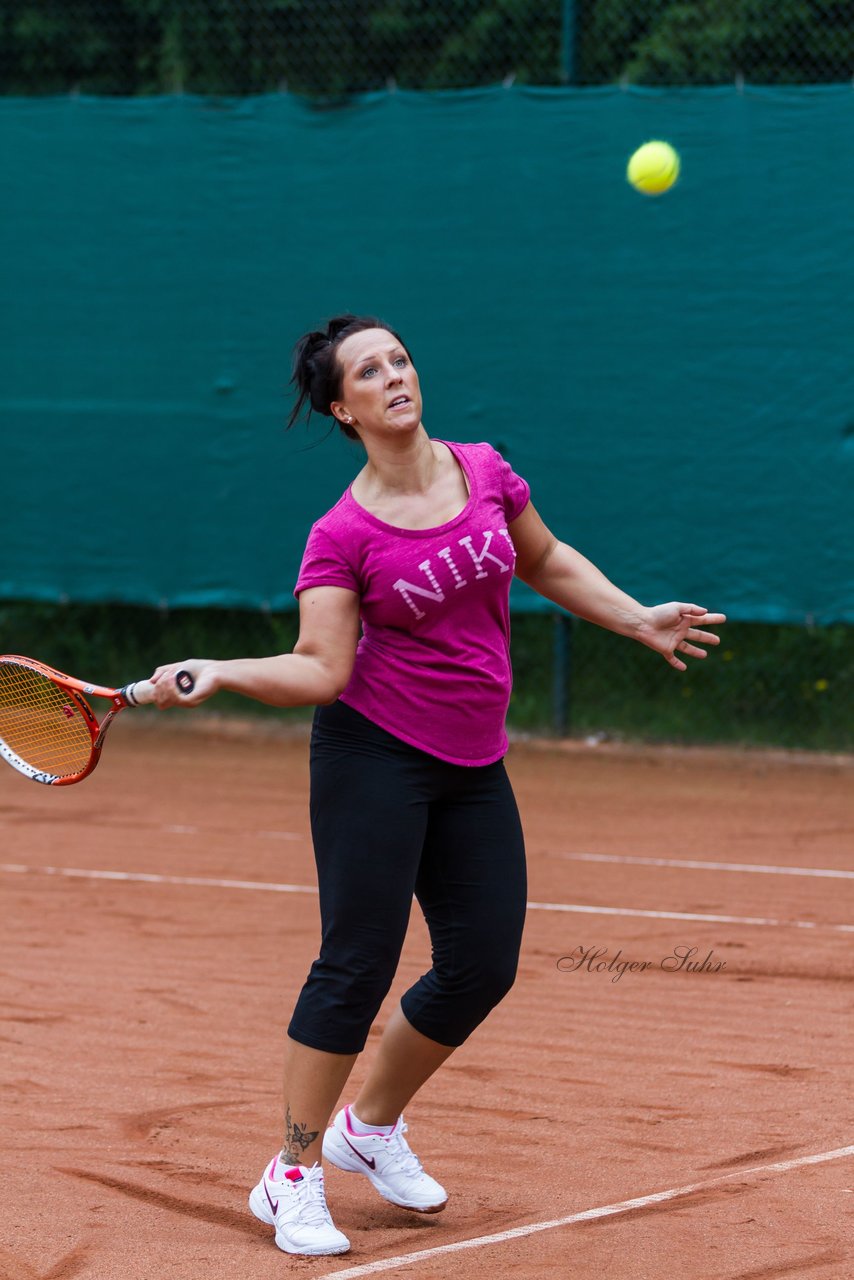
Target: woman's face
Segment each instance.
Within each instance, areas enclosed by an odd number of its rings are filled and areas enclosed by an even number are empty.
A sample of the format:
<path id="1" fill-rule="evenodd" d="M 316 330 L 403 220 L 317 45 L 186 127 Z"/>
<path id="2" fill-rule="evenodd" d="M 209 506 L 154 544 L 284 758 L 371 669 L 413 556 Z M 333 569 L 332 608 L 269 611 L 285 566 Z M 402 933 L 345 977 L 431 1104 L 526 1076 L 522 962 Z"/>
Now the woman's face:
<path id="1" fill-rule="evenodd" d="M 333 402 L 331 408 L 336 417 L 356 429 L 360 436 L 410 433 L 420 426 L 422 405 L 418 376 L 405 349 L 391 333 L 384 329 L 376 328 L 355 333 L 342 341 L 337 350 L 337 357 L 342 374 L 340 399 Z"/>

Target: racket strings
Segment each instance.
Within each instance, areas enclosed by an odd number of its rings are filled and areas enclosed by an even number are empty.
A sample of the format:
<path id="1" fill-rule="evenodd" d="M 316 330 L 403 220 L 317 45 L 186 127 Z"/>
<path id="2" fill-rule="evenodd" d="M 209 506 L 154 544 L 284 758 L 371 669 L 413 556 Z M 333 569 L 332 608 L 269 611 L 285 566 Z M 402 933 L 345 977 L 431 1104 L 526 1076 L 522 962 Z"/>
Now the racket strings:
<path id="1" fill-rule="evenodd" d="M 74 776 L 85 769 L 91 757 L 93 743 L 89 726 L 77 702 L 64 690 L 43 674 L 14 663 L 4 662 L 0 664 L 0 737 L 9 749 L 30 766 L 40 771 L 62 777 Z"/>

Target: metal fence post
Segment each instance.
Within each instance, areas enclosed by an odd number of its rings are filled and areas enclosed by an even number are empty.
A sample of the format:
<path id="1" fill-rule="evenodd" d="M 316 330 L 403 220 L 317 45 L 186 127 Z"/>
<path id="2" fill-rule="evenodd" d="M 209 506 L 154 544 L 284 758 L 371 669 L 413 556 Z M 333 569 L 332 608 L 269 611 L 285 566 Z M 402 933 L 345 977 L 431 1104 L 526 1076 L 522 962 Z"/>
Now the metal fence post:
<path id="1" fill-rule="evenodd" d="M 561 50 L 561 78 L 564 83 L 570 85 L 575 84 L 577 79 L 577 47 L 578 19 L 577 8 L 578 0 L 563 0 L 562 11 Z"/>
<path id="2" fill-rule="evenodd" d="M 566 736 L 571 722 L 571 692 L 573 621 L 571 616 L 561 611 L 554 614 L 553 675 L 553 727 L 558 736 Z"/>

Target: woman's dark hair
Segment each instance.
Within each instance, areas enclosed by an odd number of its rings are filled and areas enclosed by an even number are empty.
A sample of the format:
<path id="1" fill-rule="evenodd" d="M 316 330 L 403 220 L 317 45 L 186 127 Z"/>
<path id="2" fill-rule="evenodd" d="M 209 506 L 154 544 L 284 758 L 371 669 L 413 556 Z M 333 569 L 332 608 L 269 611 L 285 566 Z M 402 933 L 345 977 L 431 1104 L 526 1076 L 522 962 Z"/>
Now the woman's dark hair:
<path id="1" fill-rule="evenodd" d="M 298 397 L 287 423 L 288 430 L 294 425 L 308 404 L 307 421 L 313 411 L 332 417 L 331 403 L 340 398 L 343 373 L 337 358 L 337 348 L 343 340 L 355 333 L 374 328 L 386 330 L 407 350 L 405 344 L 397 333 L 377 317 L 345 314 L 334 317 L 327 322 L 326 329 L 309 332 L 298 341 L 294 349 L 291 383 L 297 388 Z M 359 440 L 357 431 L 351 426 L 338 422 L 342 432 L 350 439 Z"/>

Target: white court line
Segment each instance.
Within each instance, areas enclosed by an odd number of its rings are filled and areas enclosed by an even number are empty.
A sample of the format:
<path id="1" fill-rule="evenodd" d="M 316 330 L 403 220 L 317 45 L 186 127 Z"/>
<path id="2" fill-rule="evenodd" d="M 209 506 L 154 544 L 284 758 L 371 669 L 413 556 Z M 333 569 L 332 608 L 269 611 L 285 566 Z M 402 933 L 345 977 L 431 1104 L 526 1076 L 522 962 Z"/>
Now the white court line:
<path id="1" fill-rule="evenodd" d="M 229 879 L 220 879 L 147 873 L 135 873 L 101 870 L 61 868 L 49 866 L 33 867 L 17 864 L 0 864 L 0 872 L 27 874 L 40 874 L 63 877 L 101 879 L 106 880 L 239 889 L 286 893 L 299 893 L 317 895 L 317 887 L 280 883 L 269 883 Z"/>
<path id="2" fill-rule="evenodd" d="M 606 863 L 708 870 L 801 876 L 823 878 L 854 879 L 854 871 L 779 866 L 758 864 L 709 861 L 668 859 L 640 856 L 630 856 L 575 852 L 557 854 L 561 859 Z"/>
<path id="3" fill-rule="evenodd" d="M 741 1178 L 754 1174 L 781 1172 L 808 1165 L 826 1162 L 854 1155 L 854 1145 L 776 1163 L 731 1172 L 704 1182 L 690 1184 L 604 1206 L 578 1212 L 559 1219 L 531 1224 L 488 1235 L 439 1246 L 327 1273 L 316 1280 L 350 1280 L 409 1265 L 445 1254 L 496 1244 L 541 1232 L 561 1228 L 575 1223 L 613 1216 L 660 1203 L 713 1187 L 730 1179 Z"/>
<path id="4" fill-rule="evenodd" d="M 34 867 L 21 864 L 0 864 L 0 873 L 45 875 L 78 878 L 247 890 L 263 892 L 317 894 L 316 886 L 298 885 L 283 883 L 114 871 L 46 866 Z M 528 911 L 542 911 L 670 920 L 675 920 L 742 925 L 826 930 L 835 932 L 854 933 L 854 924 L 839 924 L 811 921 L 663 911 L 577 904 L 527 902 Z"/>
<path id="5" fill-rule="evenodd" d="M 527 909 L 559 912 L 593 914 L 668 920 L 679 920 L 773 927 L 788 927 L 806 929 L 819 929 L 854 934 L 854 924 L 830 924 L 811 921 L 756 917 L 742 917 L 726 915 L 678 912 L 568 904 L 527 902 Z"/>

